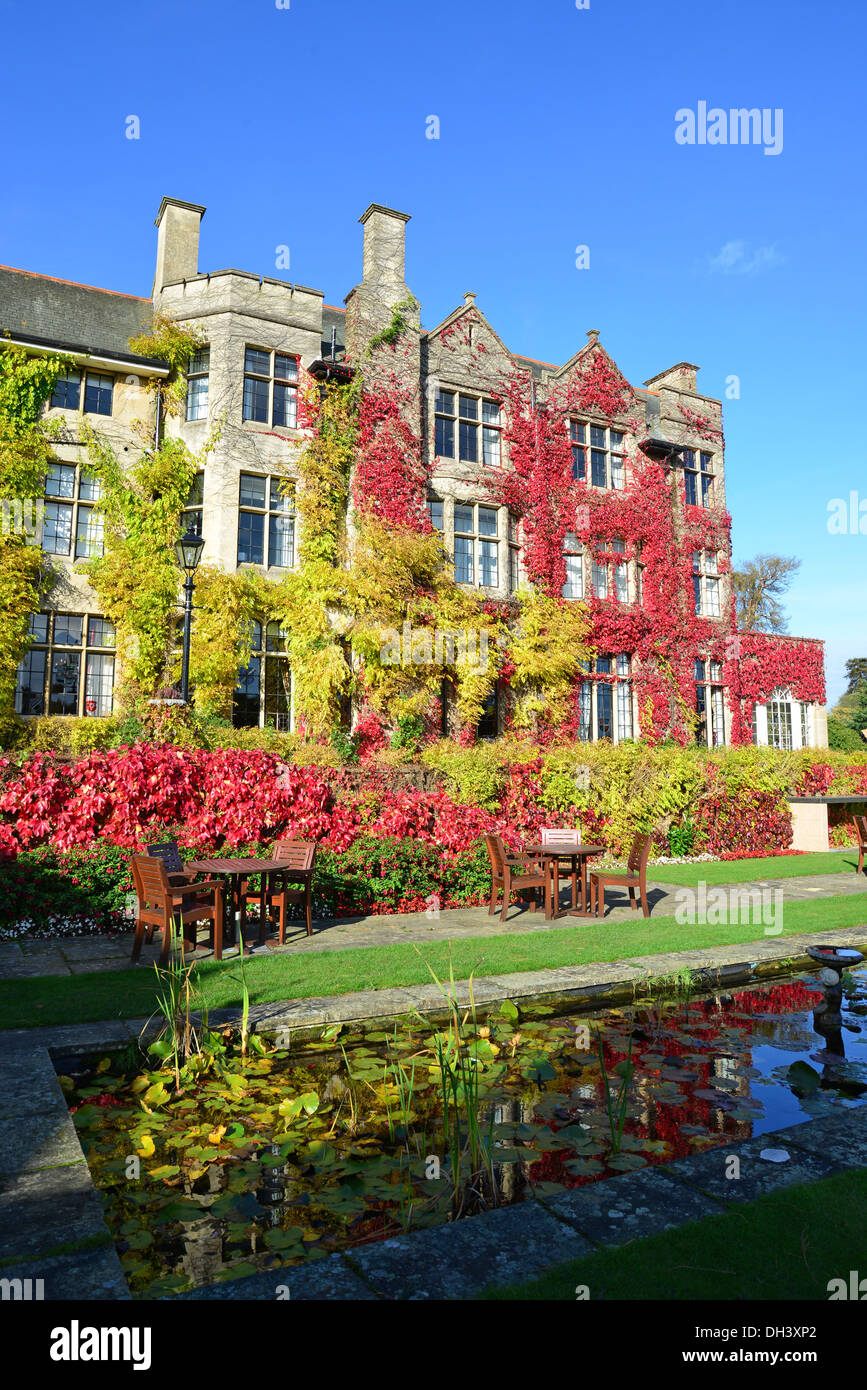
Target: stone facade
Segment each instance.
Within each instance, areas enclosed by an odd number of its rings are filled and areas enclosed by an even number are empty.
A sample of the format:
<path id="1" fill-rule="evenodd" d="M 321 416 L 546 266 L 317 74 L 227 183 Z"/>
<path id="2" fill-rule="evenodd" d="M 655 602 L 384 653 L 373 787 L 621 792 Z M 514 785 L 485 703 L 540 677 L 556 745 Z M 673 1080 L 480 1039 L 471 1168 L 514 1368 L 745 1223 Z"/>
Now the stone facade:
<path id="1" fill-rule="evenodd" d="M 166 374 L 165 366 L 129 352 L 128 337 L 158 313 L 199 330 L 208 348 L 191 369 L 186 418 L 170 419 L 167 427 L 197 453 L 216 419 L 222 420 L 222 435 L 208 459 L 200 498 L 191 499 L 208 561 L 229 570 L 248 562 L 279 578 L 298 552 L 294 519 L 272 504 L 268 480 L 294 475 L 303 439 L 294 414 L 300 370 L 332 354 L 358 359 L 372 336 L 388 329 L 396 306 L 402 306 L 405 327 L 398 369 L 408 390 L 410 424 L 423 438 L 434 521 L 467 581 L 494 599 L 506 600 L 525 579 L 518 519 L 479 490 L 480 466 L 509 463 L 498 402 L 500 384 L 518 371 L 526 376 L 540 405 L 571 381 L 599 346 L 597 331 L 563 366 L 533 361 L 512 353 L 477 307 L 471 291 L 439 327 L 425 332 L 405 278 L 406 215 L 373 203 L 363 215 L 363 279 L 346 296 L 345 309 L 325 304 L 323 291 L 234 269 L 205 273 L 198 268 L 199 230 L 204 207 L 164 197 L 157 218 L 157 258 L 151 301 L 11 271 L 0 272 L 0 330 L 37 352 L 60 346 L 72 353 L 82 380 L 77 408 L 54 404 L 47 413 L 63 422 L 57 460 L 69 467 L 83 458 L 78 426 L 87 404 L 84 380 L 112 380 L 110 412 L 91 419 L 121 457 L 141 447 L 132 422 L 146 420 L 153 407 L 147 381 Z M 606 486 L 629 486 L 629 463 L 642 438 L 687 439 L 697 458 L 705 454 L 713 480 L 713 507 L 726 509 L 721 402 L 698 391 L 696 366 L 682 362 L 647 380 L 644 390 L 630 392 L 631 409 L 612 421 L 622 439 L 605 441 Z M 95 597 L 76 568 L 75 539 L 82 499 L 76 472 L 74 496 L 63 496 L 62 507 L 72 506 L 70 554 L 58 554 L 64 577 L 51 599 L 52 611 L 97 618 Z M 825 709 L 813 704 L 806 713 L 791 702 L 791 743 L 827 744 Z M 719 715 L 708 709 L 707 742 L 730 742 L 731 715 L 724 701 Z M 81 678 L 74 703 L 67 699 L 65 713 L 100 713 Z M 730 575 L 708 576 L 721 614 L 728 608 Z M 639 602 L 637 565 L 629 562 L 622 601 Z M 610 728 L 615 740 L 638 728 L 635 708 Z M 767 711 L 757 710 L 756 741 L 769 740 Z M 584 595 L 592 588 L 591 559 L 580 560 Z M 588 431 L 604 423 L 590 412 L 583 421 Z"/>

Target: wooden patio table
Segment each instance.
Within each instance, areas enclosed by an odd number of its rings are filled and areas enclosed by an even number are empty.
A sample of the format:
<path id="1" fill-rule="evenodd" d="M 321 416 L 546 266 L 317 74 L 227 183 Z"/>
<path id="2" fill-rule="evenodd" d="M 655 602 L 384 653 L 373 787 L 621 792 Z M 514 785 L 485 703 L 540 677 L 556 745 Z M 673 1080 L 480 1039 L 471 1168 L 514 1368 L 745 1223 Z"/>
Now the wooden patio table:
<path id="1" fill-rule="evenodd" d="M 262 859 L 250 857 L 230 858 L 219 858 L 188 862 L 185 866 L 187 870 L 204 873 L 211 877 L 221 877 L 225 879 L 226 921 L 233 931 L 236 917 L 240 917 L 241 932 L 245 935 L 246 921 L 246 904 L 241 892 L 241 885 L 243 880 L 257 874 L 262 876 L 262 889 L 260 903 L 259 945 L 264 943 L 270 887 L 270 876 L 287 867 L 278 859 Z"/>
<path id="2" fill-rule="evenodd" d="M 579 917 L 594 917 L 594 913 L 587 910 L 588 894 L 588 860 L 591 856 L 605 852 L 605 846 L 601 844 L 579 844 L 549 842 L 545 844 L 533 843 L 525 845 L 524 852 L 529 855 L 543 857 L 549 862 L 553 880 L 550 913 L 545 913 L 553 919 L 567 914 Z M 559 909 L 559 862 L 566 859 L 571 860 L 572 888 L 572 908 L 561 913 Z M 576 887 L 579 877 L 581 886 L 581 910 L 577 905 Z"/>

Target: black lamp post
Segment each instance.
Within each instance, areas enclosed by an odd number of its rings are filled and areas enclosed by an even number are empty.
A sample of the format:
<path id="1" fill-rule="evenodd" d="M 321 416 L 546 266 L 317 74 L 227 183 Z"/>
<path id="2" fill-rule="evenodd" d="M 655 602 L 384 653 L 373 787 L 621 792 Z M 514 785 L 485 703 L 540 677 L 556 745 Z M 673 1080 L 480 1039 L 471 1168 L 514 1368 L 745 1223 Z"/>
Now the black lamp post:
<path id="1" fill-rule="evenodd" d="M 184 589 L 184 625 L 182 659 L 181 693 L 184 704 L 188 703 L 189 689 L 189 667 L 194 576 L 199 564 L 204 546 L 204 539 L 189 525 L 187 531 L 175 542 L 175 553 L 179 564 L 185 574 Z"/>

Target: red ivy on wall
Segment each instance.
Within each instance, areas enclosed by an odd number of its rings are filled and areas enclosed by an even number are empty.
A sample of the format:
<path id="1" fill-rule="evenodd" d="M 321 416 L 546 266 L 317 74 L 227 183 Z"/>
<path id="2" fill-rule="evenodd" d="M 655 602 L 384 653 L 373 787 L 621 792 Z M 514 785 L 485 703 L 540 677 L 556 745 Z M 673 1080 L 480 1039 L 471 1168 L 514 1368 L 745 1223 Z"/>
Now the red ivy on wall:
<path id="1" fill-rule="evenodd" d="M 509 465 L 480 480 L 498 500 L 522 518 L 524 561 L 529 580 L 553 596 L 561 594 L 565 578 L 564 545 L 567 532 L 574 532 L 592 561 L 609 569 L 609 597 L 587 594 L 593 647 L 602 655 L 630 654 L 642 736 L 653 744 L 669 738 L 686 745 L 693 737 L 689 714 L 695 710 L 695 661 L 720 661 L 732 715 L 732 742 L 752 741 L 751 706 L 782 686 L 804 701 L 824 701 L 822 644 L 761 634 L 737 635 L 733 599 L 719 619 L 696 615 L 693 594 L 693 554 L 701 550 L 715 551 L 720 575 L 730 572 L 731 517 L 722 510 L 686 505 L 682 476 L 635 448 L 626 452 L 624 490 L 603 490 L 573 478 L 568 416 L 593 414 L 636 438 L 644 424 L 635 393 L 600 347 L 593 345 L 582 355 L 568 379 L 553 386 L 544 405 L 537 404 L 528 377 L 506 383 L 502 390 Z M 721 441 L 722 433 L 709 418 L 679 407 L 693 436 Z M 615 573 L 622 565 L 630 566 L 632 591 L 624 604 L 616 596 Z M 578 729 L 578 687 L 574 712 L 559 734 L 573 737 Z M 623 542 L 623 553 L 611 550 L 613 541 Z M 641 602 L 634 602 L 640 572 Z"/>
<path id="2" fill-rule="evenodd" d="M 478 485 L 520 518 L 523 563 L 529 581 L 552 597 L 561 597 L 565 579 L 564 543 L 567 533 L 575 533 L 590 561 L 609 570 L 609 597 L 587 593 L 593 648 L 602 655 L 629 654 L 641 736 L 651 743 L 692 741 L 696 702 L 695 661 L 719 661 L 732 717 L 732 743 L 752 741 L 752 708 L 781 687 L 800 700 L 822 702 L 825 694 L 821 643 L 762 634 L 737 634 L 733 598 L 718 619 L 696 615 L 693 594 L 693 553 L 705 550 L 717 553 L 719 574 L 730 572 L 731 520 L 725 511 L 686 504 L 682 474 L 625 442 L 643 437 L 644 403 L 598 343 L 592 340 L 566 375 L 546 387 L 546 400 L 537 400 L 536 385 L 525 371 L 495 380 L 482 338 L 483 320 L 472 307 L 442 330 L 441 342 L 469 357 L 488 393 L 501 400 L 507 467 L 486 470 Z M 426 504 L 428 477 L 423 442 L 410 421 L 417 420 L 417 381 L 395 366 L 379 370 L 362 391 L 351 496 L 359 517 L 424 533 L 431 531 Z M 603 422 L 624 432 L 624 489 L 600 489 L 574 477 L 568 426 L 570 415 Z M 685 442 L 722 441 L 722 431 L 711 416 L 678 404 Z M 580 683 L 576 683 L 575 704 L 571 717 L 548 736 L 574 736 L 578 731 Z M 615 574 L 624 564 L 630 571 L 628 602 L 618 600 Z M 640 574 L 640 603 L 635 592 Z"/>
<path id="3" fill-rule="evenodd" d="M 411 399 L 410 394 L 393 373 L 390 381 L 373 389 L 363 388 L 359 410 L 357 447 L 352 488 L 353 503 L 360 518 L 371 518 L 390 526 L 401 526 L 421 532 L 429 532 L 431 528 L 426 505 L 428 477 L 420 438 L 407 422 Z"/>

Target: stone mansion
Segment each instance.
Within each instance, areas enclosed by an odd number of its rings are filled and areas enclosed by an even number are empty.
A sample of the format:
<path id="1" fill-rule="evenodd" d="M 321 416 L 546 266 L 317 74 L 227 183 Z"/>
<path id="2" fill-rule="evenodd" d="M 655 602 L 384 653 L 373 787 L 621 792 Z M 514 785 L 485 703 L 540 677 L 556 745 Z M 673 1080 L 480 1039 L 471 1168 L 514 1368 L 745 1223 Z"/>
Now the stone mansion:
<path id="1" fill-rule="evenodd" d="M 458 581 L 503 604 L 528 580 L 522 518 L 478 483 L 485 470 L 509 469 L 509 433 L 498 383 L 508 376 L 523 378 L 535 404 L 568 400 L 562 422 L 571 449 L 573 480 L 594 503 L 629 495 L 637 455 L 677 472 L 677 507 L 686 518 L 727 512 L 721 402 L 699 392 L 696 366 L 681 361 L 626 392 L 622 411 L 605 411 L 569 389 L 593 360 L 618 375 L 595 330 L 562 366 L 524 358 L 507 348 L 468 293 L 439 326 L 423 331 L 404 275 L 407 215 L 373 203 L 363 215 L 363 276 L 338 308 L 316 288 L 235 269 L 199 270 L 199 234 L 204 207 L 165 197 L 158 211 L 155 282 L 148 298 L 0 266 L 0 335 L 33 354 L 64 352 L 75 365 L 58 380 L 46 412 L 60 423 L 37 539 L 62 574 L 43 612 L 31 617 L 31 644 L 19 669 L 16 714 L 97 717 L 111 715 L 118 672 L 113 630 L 78 566 L 103 544 L 98 485 L 87 475 L 80 426 L 84 418 L 105 437 L 119 459 L 142 447 L 132 423 L 154 413 L 150 383 L 170 376 L 166 362 L 134 354 L 128 344 L 160 315 L 197 329 L 203 344 L 188 365 L 185 409 L 166 423 L 197 454 L 218 417 L 222 432 L 190 494 L 184 518 L 204 539 L 206 560 L 228 571 L 250 565 L 277 579 L 296 566 L 299 521 L 281 483 L 304 444 L 298 397 L 308 373 L 323 380 L 357 358 L 366 341 L 387 326 L 397 303 L 410 304 L 410 341 L 400 367 L 410 385 L 428 485 L 428 510 Z M 742 645 L 732 627 L 731 556 L 728 540 L 694 549 L 689 577 L 671 603 L 704 620 L 708 641 L 687 653 L 696 739 L 710 747 L 748 740 L 785 748 L 827 745 L 827 724 L 816 681 L 805 696 L 796 673 L 807 658 L 821 674 L 822 644 L 809 639 L 745 636 Z M 648 600 L 645 571 L 652 544 L 589 536 L 579 517 L 563 538 L 562 598 L 586 603 L 603 638 L 576 695 L 576 735 L 589 740 L 637 738 L 642 724 L 635 651 L 629 639 Z M 292 674 L 275 624 L 262 624 L 238 680 L 232 715 L 236 723 L 293 728 Z M 479 733 L 493 737 L 505 727 L 505 701 L 497 690 L 488 701 Z M 749 736 L 736 737 L 738 709 Z"/>

